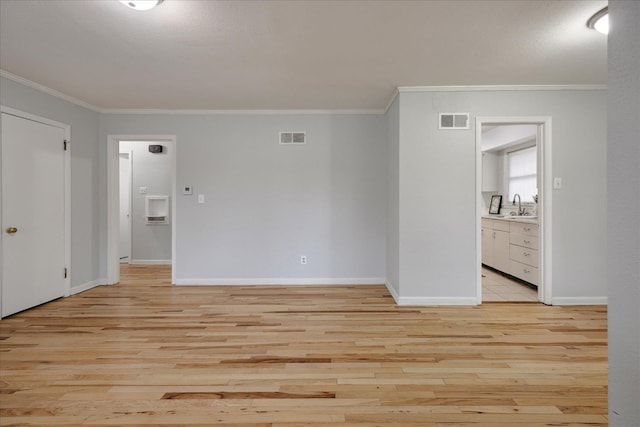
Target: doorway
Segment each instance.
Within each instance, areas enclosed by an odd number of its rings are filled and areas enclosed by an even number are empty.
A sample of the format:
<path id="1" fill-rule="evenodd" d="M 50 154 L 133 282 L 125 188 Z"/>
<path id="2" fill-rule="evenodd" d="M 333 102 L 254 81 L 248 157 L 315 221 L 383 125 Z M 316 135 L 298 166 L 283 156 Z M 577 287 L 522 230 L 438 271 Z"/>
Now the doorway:
<path id="1" fill-rule="evenodd" d="M 119 152 L 119 178 L 120 204 L 119 208 L 120 212 L 120 240 L 119 259 L 121 264 L 131 264 L 131 259 L 132 240 L 131 213 L 132 168 L 131 166 L 132 158 L 132 152 Z"/>
<path id="2" fill-rule="evenodd" d="M 117 284 L 120 279 L 120 266 L 127 264 L 154 264 L 171 265 L 172 277 L 171 283 L 175 283 L 175 277 L 176 181 L 175 174 L 176 168 L 175 135 L 109 135 L 108 140 L 108 235 L 107 284 Z"/>
<path id="3" fill-rule="evenodd" d="M 1 255 L 0 318 L 70 294 L 70 126 L 3 106 L 1 116 L 2 140 L 1 149 L 1 195 L 0 208 L 2 224 Z"/>
<path id="4" fill-rule="evenodd" d="M 551 215 L 551 117 L 477 117 L 476 122 L 476 187 L 477 209 L 476 213 L 477 271 L 477 303 L 493 301 L 516 302 L 525 301 L 551 303 Z"/>

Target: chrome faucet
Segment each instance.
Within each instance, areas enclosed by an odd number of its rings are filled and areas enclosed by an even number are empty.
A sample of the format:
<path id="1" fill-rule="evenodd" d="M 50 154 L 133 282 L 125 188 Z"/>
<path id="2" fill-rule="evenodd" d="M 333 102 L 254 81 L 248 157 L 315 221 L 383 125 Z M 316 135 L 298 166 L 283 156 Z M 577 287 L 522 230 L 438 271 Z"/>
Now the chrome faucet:
<path id="1" fill-rule="evenodd" d="M 517 193 L 515 193 L 512 203 L 514 206 L 516 202 L 516 196 L 518 200 L 518 211 L 517 215 L 520 216 L 524 215 L 525 211 L 524 210 L 521 206 L 521 198 L 519 194 Z"/>

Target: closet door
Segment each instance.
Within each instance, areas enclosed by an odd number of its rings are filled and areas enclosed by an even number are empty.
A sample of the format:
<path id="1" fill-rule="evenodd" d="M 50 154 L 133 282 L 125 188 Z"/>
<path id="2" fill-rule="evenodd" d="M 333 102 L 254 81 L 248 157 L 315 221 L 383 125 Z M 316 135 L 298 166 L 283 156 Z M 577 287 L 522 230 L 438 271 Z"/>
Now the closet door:
<path id="1" fill-rule="evenodd" d="M 65 289 L 65 275 L 64 146 L 65 130 L 60 128 L 2 112 L 1 119 L 2 136 L 1 155 L 2 198 L 1 202 L 2 224 L 2 313 L 3 317 L 63 296 Z"/>

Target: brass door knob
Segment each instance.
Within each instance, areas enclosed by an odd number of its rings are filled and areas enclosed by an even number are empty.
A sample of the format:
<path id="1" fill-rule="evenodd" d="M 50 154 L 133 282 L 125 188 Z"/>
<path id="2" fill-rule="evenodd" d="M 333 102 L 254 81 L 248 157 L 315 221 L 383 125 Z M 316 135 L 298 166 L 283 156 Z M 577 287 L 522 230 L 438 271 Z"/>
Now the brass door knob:
<path id="1" fill-rule="evenodd" d="M 8 227 L 6 230 L 7 233 L 10 234 L 14 234 L 19 230 L 15 227 Z"/>

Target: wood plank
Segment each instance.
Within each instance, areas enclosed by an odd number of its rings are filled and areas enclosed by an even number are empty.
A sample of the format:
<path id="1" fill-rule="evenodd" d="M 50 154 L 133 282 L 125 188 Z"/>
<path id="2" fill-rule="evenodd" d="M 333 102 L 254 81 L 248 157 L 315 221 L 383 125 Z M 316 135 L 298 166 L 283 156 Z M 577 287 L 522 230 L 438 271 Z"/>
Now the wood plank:
<path id="1" fill-rule="evenodd" d="M 552 307 L 539 304 L 489 304 L 477 307 L 397 307 L 384 286 L 259 286 L 171 287 L 170 268 L 163 266 L 124 266 L 120 285 L 100 287 L 0 320 L 0 424 L 54 426 L 201 425 L 261 427 L 330 426 L 387 427 L 472 427 L 607 426 L 607 307 Z"/>

